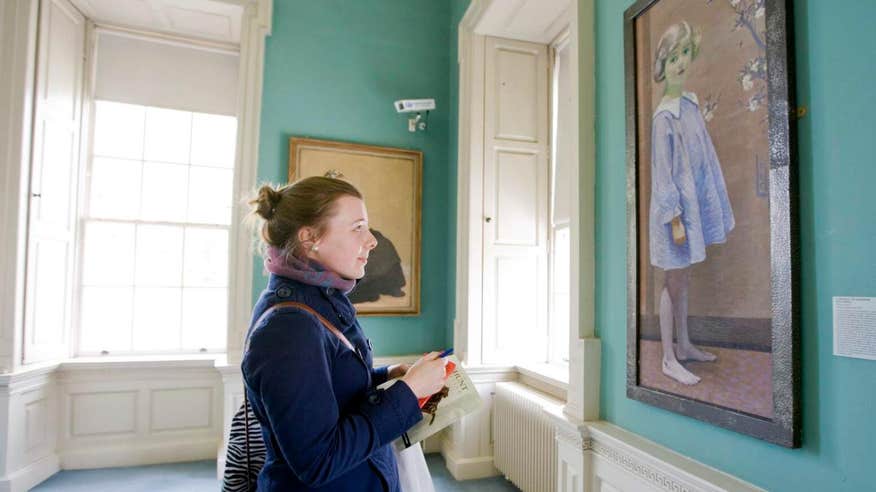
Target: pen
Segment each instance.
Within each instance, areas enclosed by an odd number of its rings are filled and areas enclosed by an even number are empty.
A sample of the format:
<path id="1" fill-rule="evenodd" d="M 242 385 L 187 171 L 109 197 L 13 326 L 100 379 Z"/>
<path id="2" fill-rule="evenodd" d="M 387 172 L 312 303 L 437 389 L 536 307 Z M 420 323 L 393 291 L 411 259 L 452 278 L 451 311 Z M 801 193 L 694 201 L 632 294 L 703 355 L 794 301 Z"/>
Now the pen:
<path id="1" fill-rule="evenodd" d="M 441 352 L 438 356 L 438 358 L 442 358 L 453 354 L 453 347 L 451 347 Z"/>

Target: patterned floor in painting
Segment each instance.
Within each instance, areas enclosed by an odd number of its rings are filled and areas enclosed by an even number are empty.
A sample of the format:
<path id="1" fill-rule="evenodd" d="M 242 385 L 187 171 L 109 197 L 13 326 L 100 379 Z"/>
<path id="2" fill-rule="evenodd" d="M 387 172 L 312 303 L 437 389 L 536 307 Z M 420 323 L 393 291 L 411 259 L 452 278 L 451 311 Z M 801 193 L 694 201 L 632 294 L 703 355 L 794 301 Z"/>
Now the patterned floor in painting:
<path id="1" fill-rule="evenodd" d="M 219 490 L 219 483 L 216 478 L 216 461 L 200 461 L 198 462 L 180 463 L 135 467 L 64 471 L 56 474 L 31 490 L 38 492 L 92 492 L 115 491 L 136 492 L 215 492 Z M 502 477 L 496 477 L 458 482 L 450 475 L 440 454 L 430 454 L 426 456 L 436 492 L 519 492 L 519 490 Z"/>
<path id="2" fill-rule="evenodd" d="M 773 410 L 771 378 L 772 366 L 771 353 L 704 346 L 702 348 L 717 355 L 717 360 L 713 362 L 686 362 L 682 364 L 690 371 L 701 378 L 700 382 L 692 386 L 686 386 L 664 375 L 661 370 L 662 350 L 659 341 L 642 340 L 640 347 L 642 365 L 640 385 L 666 391 L 725 407 L 733 408 L 748 413 L 770 418 Z"/>

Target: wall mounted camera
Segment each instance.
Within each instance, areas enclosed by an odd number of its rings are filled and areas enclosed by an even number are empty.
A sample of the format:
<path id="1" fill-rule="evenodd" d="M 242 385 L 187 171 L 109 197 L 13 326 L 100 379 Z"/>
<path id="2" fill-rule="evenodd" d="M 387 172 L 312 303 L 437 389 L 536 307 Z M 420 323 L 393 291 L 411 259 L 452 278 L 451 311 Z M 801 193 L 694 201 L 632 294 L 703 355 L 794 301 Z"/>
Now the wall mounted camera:
<path id="1" fill-rule="evenodd" d="M 435 100 L 430 98 L 428 99 L 405 99 L 394 101 L 394 107 L 398 113 L 414 113 L 416 114 L 408 119 L 408 129 L 410 132 L 425 131 L 427 127 L 429 112 L 435 109 Z"/>

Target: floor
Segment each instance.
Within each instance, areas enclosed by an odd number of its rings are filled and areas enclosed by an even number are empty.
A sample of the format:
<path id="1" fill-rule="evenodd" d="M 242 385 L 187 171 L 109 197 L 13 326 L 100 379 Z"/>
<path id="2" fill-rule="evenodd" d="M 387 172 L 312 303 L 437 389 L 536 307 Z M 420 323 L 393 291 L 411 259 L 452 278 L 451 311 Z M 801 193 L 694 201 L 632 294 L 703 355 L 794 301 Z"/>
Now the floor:
<path id="1" fill-rule="evenodd" d="M 772 359 L 770 353 L 726 348 L 701 346 L 700 348 L 715 354 L 718 360 L 712 362 L 684 362 L 683 364 L 689 371 L 702 378 L 700 382 L 692 386 L 686 386 L 664 375 L 661 370 L 662 352 L 660 341 L 641 340 L 641 360 L 640 385 L 681 395 L 698 400 L 768 418 L 772 417 L 773 404 L 772 395 Z"/>
<path id="2" fill-rule="evenodd" d="M 74 492 L 128 491 L 133 492 L 159 491 L 176 492 L 216 492 L 219 488 L 219 483 L 216 478 L 216 461 L 200 461 L 194 462 L 120 468 L 62 471 L 31 490 L 41 492 L 53 492 L 57 491 Z M 427 461 L 437 492 L 514 492 L 519 490 L 502 477 L 497 477 L 459 482 L 453 479 L 447 470 L 442 456 L 438 454 L 428 454 Z"/>

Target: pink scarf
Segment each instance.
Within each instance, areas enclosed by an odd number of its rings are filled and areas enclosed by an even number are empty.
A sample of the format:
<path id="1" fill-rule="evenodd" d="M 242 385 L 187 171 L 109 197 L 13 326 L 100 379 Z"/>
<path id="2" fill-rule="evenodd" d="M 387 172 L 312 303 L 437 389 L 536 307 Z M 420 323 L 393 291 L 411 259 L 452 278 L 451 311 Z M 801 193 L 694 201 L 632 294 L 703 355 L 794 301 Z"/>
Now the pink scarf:
<path id="1" fill-rule="evenodd" d="M 316 261 L 308 259 L 302 259 L 292 256 L 287 257 L 281 249 L 269 246 L 264 260 L 264 267 L 268 272 L 285 277 L 310 285 L 321 287 L 331 287 L 348 294 L 356 284 L 355 280 L 341 278 L 337 273 L 327 270 Z"/>

